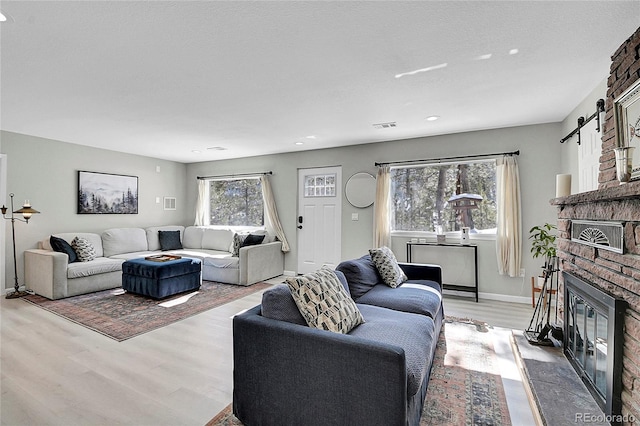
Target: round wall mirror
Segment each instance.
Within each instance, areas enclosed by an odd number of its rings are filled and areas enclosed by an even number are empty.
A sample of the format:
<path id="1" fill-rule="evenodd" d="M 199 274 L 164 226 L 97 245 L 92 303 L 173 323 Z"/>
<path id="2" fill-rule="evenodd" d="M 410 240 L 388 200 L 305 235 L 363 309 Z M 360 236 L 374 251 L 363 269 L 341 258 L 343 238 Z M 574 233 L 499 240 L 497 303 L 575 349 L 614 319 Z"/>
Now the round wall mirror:
<path id="1" fill-rule="evenodd" d="M 368 173 L 364 172 L 360 172 L 351 176 L 347 181 L 345 191 L 346 197 L 349 203 L 358 208 L 365 208 L 370 206 L 374 203 L 376 190 L 376 181 L 375 177 Z"/>

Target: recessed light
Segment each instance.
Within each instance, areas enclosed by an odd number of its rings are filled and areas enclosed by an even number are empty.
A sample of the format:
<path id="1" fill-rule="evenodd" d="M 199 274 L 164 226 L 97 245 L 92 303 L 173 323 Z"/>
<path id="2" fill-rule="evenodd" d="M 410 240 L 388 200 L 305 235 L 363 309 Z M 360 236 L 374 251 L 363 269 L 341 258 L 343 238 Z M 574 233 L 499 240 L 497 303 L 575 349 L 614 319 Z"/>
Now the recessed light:
<path id="1" fill-rule="evenodd" d="M 190 152 L 198 154 L 202 152 L 199 150 L 193 150 Z"/>
<path id="2" fill-rule="evenodd" d="M 429 116 L 425 119 L 428 121 L 435 121 L 439 119 L 440 117 L 441 116 L 433 115 L 431 116 Z"/>
<path id="3" fill-rule="evenodd" d="M 314 140 L 317 139 L 317 136 L 313 135 L 308 135 L 310 136 L 306 136 L 306 139 Z"/>
<path id="4" fill-rule="evenodd" d="M 222 151 L 227 150 L 227 148 L 219 146 L 215 146 L 213 147 L 208 147 L 207 150 Z"/>
<path id="5" fill-rule="evenodd" d="M 6 22 L 7 20 L 6 16 L 1 12 L 0 13 L 0 22 Z"/>
<path id="6" fill-rule="evenodd" d="M 295 142 L 295 145 L 303 145 L 304 143 L 305 142 L 297 141 L 299 142 Z"/>
<path id="7" fill-rule="evenodd" d="M 487 60 L 491 58 L 492 56 L 492 54 L 483 54 L 485 55 L 481 55 L 476 58 L 478 60 Z"/>
<path id="8" fill-rule="evenodd" d="M 519 51 L 518 49 L 511 49 L 509 52 L 510 55 L 514 55 L 520 52 Z"/>

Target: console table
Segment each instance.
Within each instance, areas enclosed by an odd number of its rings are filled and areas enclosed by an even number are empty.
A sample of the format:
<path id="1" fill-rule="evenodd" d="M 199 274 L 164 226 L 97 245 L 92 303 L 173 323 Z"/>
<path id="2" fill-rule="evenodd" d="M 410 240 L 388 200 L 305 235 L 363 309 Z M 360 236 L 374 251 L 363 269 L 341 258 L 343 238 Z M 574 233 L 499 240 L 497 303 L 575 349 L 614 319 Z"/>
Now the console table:
<path id="1" fill-rule="evenodd" d="M 478 302 L 478 268 L 477 245 L 467 245 L 446 243 L 424 242 L 416 242 L 408 241 L 406 247 L 407 262 L 412 263 L 412 252 L 414 246 L 431 246 L 446 249 L 453 247 L 458 248 L 467 248 L 473 250 L 474 270 L 474 281 L 471 286 L 446 283 L 443 282 L 443 289 L 466 292 L 471 292 L 475 294 L 475 301 Z"/>

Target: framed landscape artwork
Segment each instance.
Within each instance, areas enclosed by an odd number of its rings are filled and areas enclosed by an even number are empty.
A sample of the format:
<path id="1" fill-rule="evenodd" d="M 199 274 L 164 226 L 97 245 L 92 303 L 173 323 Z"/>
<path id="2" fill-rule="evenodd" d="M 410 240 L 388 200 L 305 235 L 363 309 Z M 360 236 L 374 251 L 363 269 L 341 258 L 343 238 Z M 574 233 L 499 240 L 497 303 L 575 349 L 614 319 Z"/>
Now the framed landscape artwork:
<path id="1" fill-rule="evenodd" d="M 138 214 L 138 176 L 133 176 L 121 175 L 84 171 L 78 171 L 78 189 L 77 214 Z"/>

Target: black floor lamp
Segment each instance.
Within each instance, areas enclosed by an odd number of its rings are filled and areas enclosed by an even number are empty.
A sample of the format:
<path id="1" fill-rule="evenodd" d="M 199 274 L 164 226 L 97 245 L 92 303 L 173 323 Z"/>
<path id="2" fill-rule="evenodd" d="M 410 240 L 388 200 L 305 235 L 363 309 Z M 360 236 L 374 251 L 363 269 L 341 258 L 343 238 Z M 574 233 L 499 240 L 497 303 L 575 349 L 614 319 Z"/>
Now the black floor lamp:
<path id="1" fill-rule="evenodd" d="M 14 266 L 14 274 L 15 278 L 14 283 L 14 292 L 7 295 L 6 298 L 10 299 L 21 297 L 29 293 L 19 291 L 16 250 L 15 235 L 15 220 L 26 222 L 27 223 L 33 214 L 41 213 L 33 208 L 27 200 L 21 209 L 14 211 L 14 206 L 13 202 L 14 194 L 10 192 L 11 204 L 11 213 L 10 217 L 4 217 L 7 211 L 7 207 L 3 205 L 0 209 L 2 213 L 3 218 L 11 221 L 12 229 L 13 254 Z M 24 219 L 19 219 L 13 215 L 17 213 L 22 215 Z"/>

